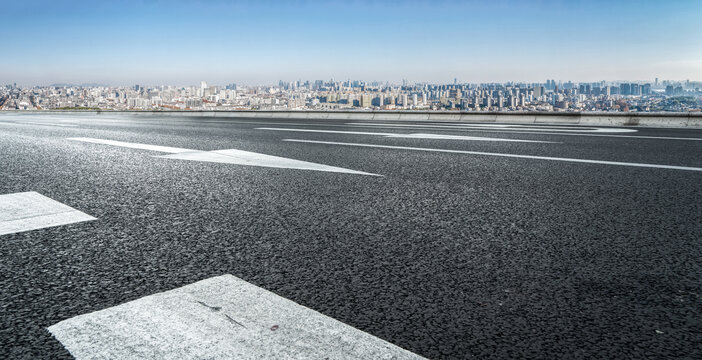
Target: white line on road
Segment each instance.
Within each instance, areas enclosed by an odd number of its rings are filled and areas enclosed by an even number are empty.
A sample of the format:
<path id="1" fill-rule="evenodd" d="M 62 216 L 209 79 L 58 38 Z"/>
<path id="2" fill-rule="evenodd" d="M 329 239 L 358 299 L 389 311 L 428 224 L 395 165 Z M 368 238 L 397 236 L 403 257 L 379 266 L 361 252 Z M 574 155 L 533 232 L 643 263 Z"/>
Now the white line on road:
<path id="1" fill-rule="evenodd" d="M 143 144 L 91 138 L 69 138 L 69 140 L 131 148 L 149 150 L 170 153 L 173 155 L 163 155 L 155 157 L 162 158 L 221 163 L 241 165 L 265 167 L 320 171 L 375 176 L 383 176 L 380 175 L 338 167 L 275 156 L 258 153 L 232 149 L 209 151 L 204 151 L 180 148 Z"/>
<path id="2" fill-rule="evenodd" d="M 612 137 L 621 138 L 642 139 L 665 140 L 679 140 L 702 141 L 702 138 L 680 137 L 647 136 L 639 135 L 628 135 L 606 134 L 556 132 L 547 132 L 547 130 L 533 131 L 509 129 L 508 128 L 497 130 L 484 130 L 487 128 L 476 128 L 452 126 L 441 127 L 439 126 L 431 126 L 429 127 L 422 125 L 389 124 L 381 126 L 377 124 L 369 126 L 364 126 L 359 123 L 355 125 L 348 124 L 347 126 L 364 127 L 370 127 L 386 129 L 389 128 L 401 128 L 405 127 L 410 128 L 418 128 L 424 130 L 451 131 L 466 132 L 475 132 L 508 133 L 534 134 L 539 135 L 575 136 L 598 137 Z"/>
<path id="3" fill-rule="evenodd" d="M 258 124 L 269 125 L 302 126 L 333 127 L 342 127 L 346 128 L 350 127 L 384 129 L 395 129 L 405 127 L 409 129 L 416 129 L 442 131 L 471 132 L 504 133 L 512 133 L 542 135 L 574 136 L 597 137 L 609 137 L 639 139 L 668 140 L 679 140 L 702 141 L 702 138 L 648 136 L 605 134 L 581 133 L 556 132 L 546 132 L 551 128 L 545 127 L 546 130 L 530 131 L 523 129 L 517 130 L 498 126 L 490 127 L 478 127 L 470 128 L 471 124 L 458 124 L 464 127 L 452 126 L 446 126 L 442 128 L 438 125 L 395 124 L 387 124 L 387 126 L 373 125 L 362 125 L 365 123 L 348 123 L 344 125 L 320 123 L 294 123 L 282 122 L 226 121 L 211 122 L 203 121 L 208 123 L 237 124 L 249 124 L 254 125 Z M 626 129 L 635 132 L 639 130 Z M 488 125 L 498 125 L 496 124 L 485 124 Z"/>
<path id="4" fill-rule="evenodd" d="M 387 133 L 367 132 L 349 131 L 323 130 L 303 129 L 276 128 L 261 127 L 255 129 L 259 130 L 282 131 L 294 132 L 327 133 L 338 134 L 357 135 L 380 136 L 391 138 L 429 139 L 440 140 L 455 140 L 478 141 L 511 142 L 544 143 L 552 143 L 554 142 L 544 141 L 525 140 L 483 137 L 465 136 L 455 135 L 431 134 L 419 133 L 405 134 Z"/>
<path id="5" fill-rule="evenodd" d="M 30 124 L 39 125 L 50 126 L 69 127 L 76 127 L 80 125 L 74 124 L 70 124 L 60 123 L 62 124 L 54 123 L 32 122 L 19 122 L 17 123 L 26 124 Z"/>
<path id="6" fill-rule="evenodd" d="M 224 275 L 204 280 L 172 290 L 148 296 L 113 307 L 61 321 L 48 329 L 77 360 L 99 358 L 122 359 L 359 359 L 423 359 L 417 355 L 394 345 L 231 275 Z"/>
<path id="7" fill-rule="evenodd" d="M 496 128 L 515 131 L 532 131 L 555 132 L 585 132 L 608 133 L 627 133 L 635 132 L 639 131 L 635 129 L 615 128 L 581 127 L 553 126 L 543 125 L 545 126 L 530 126 L 507 124 L 466 124 L 444 125 L 418 124 L 401 124 L 379 123 L 347 123 L 347 125 L 363 125 L 389 127 L 408 127 L 443 128 L 465 129 L 474 128 Z"/>
<path id="8" fill-rule="evenodd" d="M 0 235 L 10 234 L 56 226 L 95 220 L 97 219 L 61 203 L 44 196 L 36 192 L 23 192 L 10 194 L 0 195 Z"/>
<path id="9" fill-rule="evenodd" d="M 693 171 L 702 171 L 702 168 L 654 164 L 636 163 L 609 161 L 583 159 L 551 157 L 514 154 L 496 153 L 471 151 L 411 147 L 354 143 L 306 140 L 292 139 L 284 139 L 284 141 L 306 143 L 335 145 L 361 147 L 380 148 L 404 150 L 421 151 L 450 153 L 491 156 L 514 158 L 532 159 L 579 163 L 598 164 L 635 167 L 652 168 Z"/>
<path id="10" fill-rule="evenodd" d="M 79 125 L 73 124 L 62 124 L 50 123 L 30 122 L 0 122 L 0 124 L 5 125 L 37 125 L 48 126 L 69 127 L 76 127 Z"/>
<path id="11" fill-rule="evenodd" d="M 196 151 L 180 153 L 169 155 L 157 156 L 162 158 L 222 163 L 263 167 L 308 170 L 364 175 L 376 176 L 380 175 L 332 166 L 269 155 L 232 149 L 227 150 L 203 151 Z"/>
<path id="12" fill-rule="evenodd" d="M 92 138 L 76 137 L 78 138 L 67 138 L 71 140 L 92 143 L 110 145 L 114 146 L 130 148 L 148 150 L 161 152 L 174 153 L 188 152 L 195 150 L 180 148 L 154 145 L 134 143 L 118 141 Z"/>

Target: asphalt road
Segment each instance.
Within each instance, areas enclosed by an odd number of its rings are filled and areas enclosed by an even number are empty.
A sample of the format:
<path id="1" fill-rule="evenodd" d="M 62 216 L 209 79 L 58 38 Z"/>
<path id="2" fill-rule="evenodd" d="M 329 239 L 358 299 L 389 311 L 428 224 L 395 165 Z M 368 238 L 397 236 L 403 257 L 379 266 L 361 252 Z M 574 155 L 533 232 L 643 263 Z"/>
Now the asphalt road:
<path id="1" fill-rule="evenodd" d="M 302 120 L 195 118 L 122 115 L 1 115 L 0 120 L 0 194 L 34 191 L 93 216 L 98 220 L 0 236 L 0 358 L 71 358 L 45 328 L 66 319 L 223 274 L 231 274 L 427 358 L 702 358 L 702 171 L 626 165 L 632 163 L 702 168 L 702 130 L 634 128 L 637 132 L 571 127 L 453 127 L 457 124 Z M 159 158 L 160 152 L 70 140 L 78 137 L 201 150 L 238 149 L 381 175 L 377 176 Z M 513 142 L 436 138 L 447 135 L 539 141 Z M 620 162 L 624 165 L 550 160 L 542 157 Z M 424 151 L 407 147 L 480 153 Z M 528 155 L 536 158 L 504 157 L 493 154 Z M 324 130 L 333 132 L 288 131 L 280 129 Z M 411 138 L 387 135 L 428 134 Z"/>

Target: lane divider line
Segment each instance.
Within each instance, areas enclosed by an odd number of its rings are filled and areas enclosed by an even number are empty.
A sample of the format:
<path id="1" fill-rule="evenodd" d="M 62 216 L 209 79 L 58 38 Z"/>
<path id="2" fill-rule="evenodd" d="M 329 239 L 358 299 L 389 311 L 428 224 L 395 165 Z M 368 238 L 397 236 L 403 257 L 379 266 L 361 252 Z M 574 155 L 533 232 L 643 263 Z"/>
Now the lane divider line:
<path id="1" fill-rule="evenodd" d="M 422 133 L 403 134 L 391 133 L 364 132 L 352 131 L 321 130 L 307 129 L 275 128 L 261 127 L 256 130 L 282 131 L 295 132 L 322 133 L 357 135 L 381 136 L 389 138 L 429 139 L 436 140 L 455 140 L 478 141 L 509 142 L 540 143 L 555 143 L 550 141 L 523 140 L 517 139 L 494 138 L 488 137 L 482 137 L 455 135 L 430 134 Z"/>
<path id="2" fill-rule="evenodd" d="M 76 127 L 79 125 L 73 124 L 61 124 L 51 123 L 31 122 L 0 122 L 0 125 L 36 125 L 47 126 L 68 127 Z"/>
<path id="3" fill-rule="evenodd" d="M 546 125 L 542 126 L 527 126 L 515 124 L 463 124 L 459 123 L 454 125 L 413 124 L 370 123 L 360 122 L 355 123 L 345 123 L 348 125 L 362 125 L 388 127 L 415 127 L 467 129 L 472 128 L 495 128 L 516 131 L 522 131 L 567 132 L 584 132 L 607 133 L 629 133 L 639 131 L 635 129 L 617 128 L 583 127 Z"/>
<path id="4" fill-rule="evenodd" d="M 382 129 L 395 128 L 399 129 L 403 128 L 410 129 L 415 128 L 425 130 L 444 131 L 467 132 L 510 133 L 514 133 L 536 135 L 576 136 L 595 137 L 608 137 L 621 138 L 642 139 L 665 140 L 701 141 L 702 138 L 682 137 L 649 136 L 643 135 L 628 135 L 606 134 L 580 133 L 558 132 L 549 132 L 546 130 L 541 131 L 521 130 L 510 128 L 492 127 L 449 126 L 445 127 L 437 126 L 431 126 L 404 124 L 369 125 L 369 126 L 359 125 L 362 123 L 349 123 L 349 126 L 378 128 Z"/>
<path id="5" fill-rule="evenodd" d="M 245 122 L 247 121 L 233 122 L 221 121 L 215 123 L 221 123 L 250 124 L 256 126 L 256 124 L 275 125 L 298 126 L 335 127 L 345 127 L 383 129 L 396 129 L 405 127 L 408 129 L 417 129 L 433 131 L 443 131 L 493 133 L 524 134 L 537 135 L 574 136 L 597 137 L 607 137 L 622 138 L 641 139 L 666 140 L 702 141 L 702 138 L 680 137 L 666 137 L 656 136 L 634 135 L 601 134 L 587 133 L 549 132 L 546 130 L 540 130 L 531 131 L 524 129 L 505 128 L 496 126 L 492 127 L 484 127 L 480 126 L 470 127 L 477 124 L 466 124 L 460 127 L 456 126 L 446 126 L 445 128 L 438 125 L 397 124 L 387 124 L 387 126 L 373 125 L 361 125 L 365 123 L 346 123 L 345 125 L 317 123 L 316 124 L 296 123 L 270 122 Z M 632 129 L 624 129 L 630 132 L 638 132 L 638 130 Z M 206 122 L 210 124 L 216 122 Z"/>
<path id="6" fill-rule="evenodd" d="M 597 164 L 623 166 L 666 169 L 692 171 L 702 171 L 702 168 L 681 166 L 623 162 L 585 159 L 567 158 L 527 155 L 483 152 L 456 150 L 424 148 L 414 147 L 353 143 L 292 139 L 284 139 L 284 141 L 303 143 L 321 144 L 347 146 L 391 149 L 448 153 L 478 155 L 526 159 L 530 159 L 578 163 Z"/>
<path id="7" fill-rule="evenodd" d="M 424 359 L 418 355 L 249 283 L 232 275 L 223 275 L 199 281 L 176 289 L 155 294 L 109 308 L 67 319 L 49 327 L 48 331 L 78 360 L 100 358 L 125 359 L 263 359 Z"/>

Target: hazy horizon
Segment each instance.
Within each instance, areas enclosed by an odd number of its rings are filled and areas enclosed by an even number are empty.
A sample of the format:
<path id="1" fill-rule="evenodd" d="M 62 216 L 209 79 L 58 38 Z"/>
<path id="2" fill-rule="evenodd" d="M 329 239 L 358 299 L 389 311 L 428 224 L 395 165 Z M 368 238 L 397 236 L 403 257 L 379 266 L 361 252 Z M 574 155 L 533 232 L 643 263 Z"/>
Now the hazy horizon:
<path id="1" fill-rule="evenodd" d="M 391 1 L 378 4 L 369 1 L 283 2 L 266 1 L 258 3 L 135 1 L 95 4 L 91 2 L 33 1 L 5 4 L 4 11 L 12 15 L 0 25 L 6 36 L 0 61 L 0 84 L 16 83 L 23 86 L 96 83 L 113 86 L 144 85 L 194 85 L 202 81 L 222 85 L 229 83 L 253 85 L 275 84 L 279 81 L 345 79 L 398 83 L 405 79 L 410 83 L 453 83 L 454 78 L 463 83 L 543 82 L 547 79 L 580 82 L 613 81 L 702 80 L 702 2 L 684 0 L 660 2 L 634 1 L 570 1 L 547 0 L 527 3 L 512 1 Z"/>
<path id="2" fill-rule="evenodd" d="M 17 82 L 17 87 L 49 87 L 56 86 L 61 87 L 65 86 L 88 87 L 132 87 L 135 85 L 139 85 L 143 87 L 151 87 L 168 86 L 177 88 L 199 86 L 201 81 L 205 81 L 208 86 L 215 86 L 224 87 L 233 83 L 238 86 L 251 87 L 256 87 L 277 86 L 280 80 L 287 82 L 298 81 L 309 81 L 322 80 L 326 82 L 331 79 L 280 79 L 276 81 L 268 83 L 244 83 L 233 81 L 212 81 L 202 80 L 191 83 L 168 83 L 152 84 L 137 81 L 129 84 L 107 84 L 90 82 L 84 83 L 72 83 L 70 82 L 60 83 L 24 85 Z M 557 79 L 543 78 L 545 79 L 534 81 L 516 81 L 494 82 L 489 81 L 485 82 L 458 81 L 457 83 L 463 85 L 467 84 L 474 85 L 499 84 L 513 83 L 514 84 L 531 84 L 546 83 L 547 80 L 553 80 L 557 83 L 566 83 L 570 81 L 575 84 L 595 83 L 603 81 L 608 84 L 635 83 L 643 84 L 648 83 L 653 84 L 656 79 L 641 79 L 627 80 L 623 79 L 613 80 L 604 79 L 596 81 L 579 81 L 571 79 Z M 362 81 L 366 83 L 388 83 L 396 86 L 401 84 L 401 81 L 394 82 L 390 81 L 355 79 L 350 79 L 350 81 Z M 702 82 L 701 80 L 693 79 L 663 79 L 659 78 L 659 85 L 664 81 L 669 81 L 675 83 L 682 83 L 689 80 L 692 83 Z M 424 84 L 435 85 L 449 85 L 453 84 L 453 80 L 445 82 L 408 82 L 408 85 Z M 349 79 L 341 79 L 333 78 L 334 81 L 345 82 Z M 0 86 L 9 85 L 13 83 L 2 83 Z"/>

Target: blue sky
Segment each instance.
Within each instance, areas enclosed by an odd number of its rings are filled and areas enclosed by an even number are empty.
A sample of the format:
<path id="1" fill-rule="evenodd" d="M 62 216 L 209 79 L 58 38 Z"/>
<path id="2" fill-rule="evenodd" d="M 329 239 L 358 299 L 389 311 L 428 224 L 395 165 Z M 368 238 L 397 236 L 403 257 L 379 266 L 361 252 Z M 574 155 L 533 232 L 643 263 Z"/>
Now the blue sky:
<path id="1" fill-rule="evenodd" d="M 214 84 L 258 84 L 275 83 L 279 80 L 347 78 L 367 80 L 450 82 L 455 78 L 465 82 L 571 80 L 575 81 L 673 79 L 702 80 L 702 0 L 644 0 L 423 1 L 128 1 L 3 1 L 0 50 L 0 84 L 44 85 L 53 83 L 156 84 L 189 85 L 204 80 Z"/>

